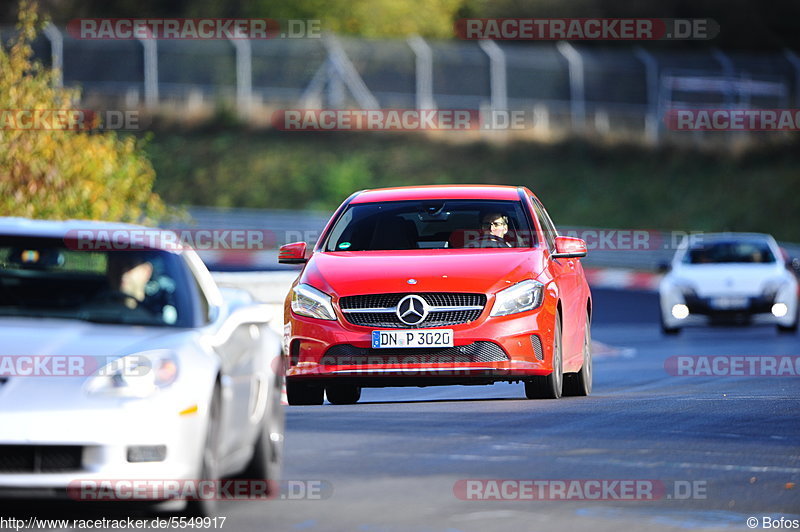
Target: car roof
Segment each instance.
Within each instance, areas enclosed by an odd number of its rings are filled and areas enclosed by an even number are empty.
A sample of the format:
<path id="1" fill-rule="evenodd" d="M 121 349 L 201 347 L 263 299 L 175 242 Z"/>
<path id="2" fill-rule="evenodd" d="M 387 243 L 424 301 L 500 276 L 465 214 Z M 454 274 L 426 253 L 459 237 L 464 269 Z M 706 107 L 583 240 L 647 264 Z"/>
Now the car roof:
<path id="1" fill-rule="evenodd" d="M 721 233 L 700 233 L 697 235 L 699 238 L 696 243 L 701 244 L 711 242 L 725 242 L 748 241 L 765 241 L 769 242 L 775 239 L 770 235 L 763 233 L 741 232 L 723 232 Z"/>
<path id="2" fill-rule="evenodd" d="M 361 191 L 352 199 L 351 203 L 366 203 L 411 200 L 468 199 L 519 201 L 519 187 L 502 185 L 427 185 L 374 189 Z"/>
<path id="3" fill-rule="evenodd" d="M 52 238 L 64 239 L 77 236 L 79 231 L 92 231 L 92 239 L 104 241 L 119 237 L 120 241 L 125 241 L 125 235 L 120 236 L 114 232 L 146 231 L 159 233 L 166 230 L 134 224 L 108 221 L 74 219 L 66 220 L 55 220 L 33 219 L 21 217 L 0 217 L 0 235 L 7 236 L 22 236 Z M 179 251 L 180 245 L 176 245 L 173 240 L 169 246 L 159 245 L 159 238 L 149 238 L 144 247 L 172 252 Z"/>

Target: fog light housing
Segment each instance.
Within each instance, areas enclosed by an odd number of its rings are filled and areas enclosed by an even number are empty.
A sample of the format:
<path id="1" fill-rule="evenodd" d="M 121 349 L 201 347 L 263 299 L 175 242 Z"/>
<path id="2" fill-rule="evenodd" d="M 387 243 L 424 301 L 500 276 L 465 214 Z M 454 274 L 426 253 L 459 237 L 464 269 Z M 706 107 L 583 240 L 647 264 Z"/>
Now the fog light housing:
<path id="1" fill-rule="evenodd" d="M 788 308 L 786 304 L 782 303 L 776 303 L 771 307 L 771 312 L 775 317 L 780 318 L 786 316 L 788 312 Z"/>
<path id="2" fill-rule="evenodd" d="M 677 319 L 686 319 L 689 315 L 689 310 L 687 306 L 683 304 L 676 304 L 672 306 L 671 312 L 672 316 Z"/>
<path id="3" fill-rule="evenodd" d="M 160 462 L 165 460 L 166 456 L 166 445 L 155 445 L 153 446 L 129 446 L 127 449 L 127 461 L 132 463 L 147 462 Z"/>

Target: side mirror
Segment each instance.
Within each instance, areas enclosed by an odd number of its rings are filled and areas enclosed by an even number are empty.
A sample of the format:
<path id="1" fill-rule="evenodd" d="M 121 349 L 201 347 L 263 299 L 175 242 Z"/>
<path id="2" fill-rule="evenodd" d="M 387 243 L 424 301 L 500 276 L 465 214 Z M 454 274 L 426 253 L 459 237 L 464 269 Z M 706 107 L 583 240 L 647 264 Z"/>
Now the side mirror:
<path id="1" fill-rule="evenodd" d="M 660 261 L 657 266 L 657 269 L 658 273 L 666 274 L 667 273 L 671 270 L 671 263 L 667 261 Z"/>
<path id="2" fill-rule="evenodd" d="M 306 250 L 306 242 L 294 242 L 281 246 L 279 250 L 278 263 L 283 264 L 302 264 L 308 261 L 305 256 Z"/>
<path id="3" fill-rule="evenodd" d="M 585 241 L 579 238 L 563 236 L 557 236 L 555 239 L 555 243 L 556 251 L 552 255 L 553 258 L 576 258 L 585 257 L 587 253 L 587 246 Z"/>

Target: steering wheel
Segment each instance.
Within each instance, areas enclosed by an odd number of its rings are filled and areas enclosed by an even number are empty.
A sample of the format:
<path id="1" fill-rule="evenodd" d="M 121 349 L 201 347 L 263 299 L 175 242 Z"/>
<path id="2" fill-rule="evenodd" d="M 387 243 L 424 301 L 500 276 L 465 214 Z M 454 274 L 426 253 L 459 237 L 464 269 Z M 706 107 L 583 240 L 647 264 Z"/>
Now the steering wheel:
<path id="1" fill-rule="evenodd" d="M 502 238 L 496 235 L 490 234 L 486 234 L 481 237 L 480 243 L 481 247 L 493 248 L 494 247 L 499 248 L 503 248 L 510 247 L 506 241 Z"/>
<path id="2" fill-rule="evenodd" d="M 118 303 L 125 304 L 131 299 L 136 305 L 133 310 L 142 310 L 146 311 L 150 314 L 155 314 L 152 310 L 143 305 L 143 301 L 134 296 L 119 290 L 106 290 L 101 293 L 96 295 L 92 300 L 93 303 Z"/>

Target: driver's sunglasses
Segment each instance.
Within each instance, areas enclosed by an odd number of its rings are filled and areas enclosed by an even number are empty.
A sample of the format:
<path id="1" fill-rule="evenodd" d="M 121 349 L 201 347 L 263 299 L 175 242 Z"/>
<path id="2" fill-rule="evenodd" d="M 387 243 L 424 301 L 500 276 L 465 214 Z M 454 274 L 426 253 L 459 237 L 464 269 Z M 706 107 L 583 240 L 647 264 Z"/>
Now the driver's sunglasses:
<path id="1" fill-rule="evenodd" d="M 493 221 L 495 222 L 487 223 L 482 224 L 487 227 L 491 226 L 494 227 L 498 227 L 507 226 L 507 223 L 503 221 Z"/>

